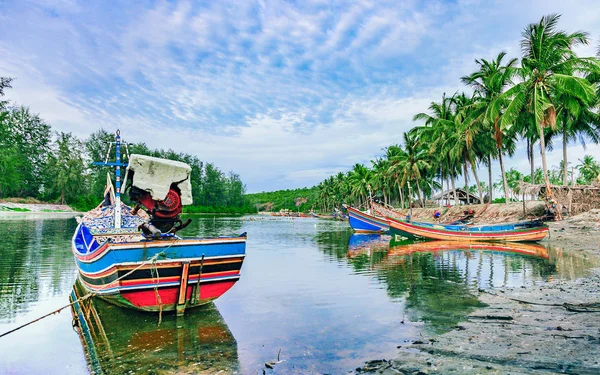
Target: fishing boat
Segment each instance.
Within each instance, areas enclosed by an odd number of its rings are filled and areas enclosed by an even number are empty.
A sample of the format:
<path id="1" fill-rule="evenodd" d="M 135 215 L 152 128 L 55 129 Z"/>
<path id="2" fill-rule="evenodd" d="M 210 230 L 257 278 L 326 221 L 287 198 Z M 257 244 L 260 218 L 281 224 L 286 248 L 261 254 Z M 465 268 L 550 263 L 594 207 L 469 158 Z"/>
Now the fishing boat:
<path id="1" fill-rule="evenodd" d="M 387 218 L 390 226 L 390 233 L 396 238 L 441 240 L 462 241 L 484 241 L 507 242 L 535 242 L 544 239 L 548 233 L 548 226 L 539 220 L 531 220 L 509 223 L 477 225 L 459 224 L 444 224 L 417 222 L 390 217 Z"/>
<path id="2" fill-rule="evenodd" d="M 350 226 L 358 233 L 385 233 L 389 231 L 390 227 L 387 219 L 382 217 L 375 216 L 370 213 L 361 211 L 348 205 L 344 205 L 348 212 Z"/>
<path id="3" fill-rule="evenodd" d="M 312 212 L 310 213 L 312 217 L 320 219 L 326 219 L 331 220 L 335 219 L 335 215 L 333 214 L 330 215 L 318 214 L 314 212 Z"/>
<path id="4" fill-rule="evenodd" d="M 175 311 L 181 315 L 188 308 L 205 304 L 221 296 L 239 280 L 241 268 L 245 257 L 246 235 L 203 238 L 182 238 L 176 234 L 190 223 L 189 219 L 184 223 L 180 217 L 183 205 L 192 203 L 190 176 L 191 168 L 184 163 L 135 154 L 129 155 L 127 164 L 121 161 L 121 138 L 118 130 L 114 141 L 110 144 L 105 161 L 93 164 L 116 167 L 116 179 L 114 188 L 108 175 L 104 200 L 98 207 L 84 214 L 79 223 L 72 239 L 72 250 L 78 270 L 78 277 L 87 292 L 116 305 L 146 311 Z M 121 167 L 125 167 L 124 190 L 135 204 L 133 208 L 121 203 Z M 115 145 L 116 162 L 108 162 L 111 144 Z"/>
<path id="5" fill-rule="evenodd" d="M 187 313 L 184 320 L 172 314 L 163 316 L 159 325 L 157 316 L 133 310 L 117 308 L 98 298 L 81 299 L 88 292 L 78 279 L 70 293 L 71 309 L 74 328 L 79 335 L 89 369 L 94 374 L 123 374 L 136 373 L 151 374 L 234 373 L 239 370 L 239 361 L 237 351 L 237 343 L 225 321 L 214 304 Z"/>

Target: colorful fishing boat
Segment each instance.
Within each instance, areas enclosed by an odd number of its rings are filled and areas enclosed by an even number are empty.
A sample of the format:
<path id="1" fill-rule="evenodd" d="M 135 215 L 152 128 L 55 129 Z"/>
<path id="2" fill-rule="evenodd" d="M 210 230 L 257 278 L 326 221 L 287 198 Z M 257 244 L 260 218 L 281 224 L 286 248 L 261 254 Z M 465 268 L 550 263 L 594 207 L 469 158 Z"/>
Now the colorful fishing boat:
<path id="1" fill-rule="evenodd" d="M 382 217 L 375 216 L 370 213 L 364 212 L 347 205 L 344 205 L 348 212 L 350 226 L 358 233 L 384 233 L 388 232 L 390 228 L 387 219 Z"/>
<path id="2" fill-rule="evenodd" d="M 72 249 L 78 270 L 78 277 L 86 291 L 116 305 L 147 311 L 176 311 L 180 315 L 188 308 L 205 304 L 221 296 L 239 280 L 241 268 L 245 257 L 246 235 L 205 238 L 182 238 L 176 234 L 192 221 L 181 222 L 180 215 L 183 205 L 192 204 L 190 177 L 191 168 L 184 163 L 133 154 L 129 156 L 128 163 L 122 163 L 120 154 L 121 142 L 118 130 L 115 143 L 116 162 L 108 162 L 110 147 L 105 161 L 95 164 L 116 167 L 115 189 L 108 176 L 104 200 L 97 208 L 86 213 L 80 220 L 72 240 Z M 120 167 L 127 167 L 123 186 L 136 206 L 132 208 L 122 203 L 120 198 L 121 186 Z"/>
<path id="3" fill-rule="evenodd" d="M 507 242 L 535 242 L 544 239 L 548 233 L 548 226 L 538 220 L 532 220 L 508 223 L 481 225 L 458 224 L 452 225 L 409 221 L 396 218 L 388 217 L 390 228 L 390 233 L 396 238 L 421 239 L 463 241 L 484 241 Z"/>

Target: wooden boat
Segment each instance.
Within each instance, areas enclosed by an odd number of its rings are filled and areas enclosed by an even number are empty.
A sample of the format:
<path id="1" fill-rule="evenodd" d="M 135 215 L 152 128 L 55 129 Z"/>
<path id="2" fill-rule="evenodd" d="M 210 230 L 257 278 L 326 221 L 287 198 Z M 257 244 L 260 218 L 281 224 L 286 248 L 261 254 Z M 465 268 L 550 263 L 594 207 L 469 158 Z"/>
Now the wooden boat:
<path id="1" fill-rule="evenodd" d="M 548 232 L 548 226 L 538 220 L 485 225 L 473 225 L 461 224 L 451 225 L 419 222 L 415 222 L 388 217 L 391 234 L 396 237 L 404 237 L 410 239 L 424 239 L 441 240 L 464 241 L 485 241 L 508 242 L 534 242 L 539 241 L 545 238 Z"/>
<path id="2" fill-rule="evenodd" d="M 128 165 L 120 162 L 120 136 L 117 131 L 116 142 L 116 163 L 105 161 L 99 165 L 117 166 L 116 187 L 112 196 L 112 183 L 108 177 L 105 202 L 82 216 L 72 239 L 72 249 L 78 270 L 78 277 L 86 291 L 116 305 L 147 311 L 176 311 L 181 315 L 187 308 L 205 304 L 219 297 L 232 287 L 240 279 L 240 272 L 245 255 L 246 235 L 208 238 L 181 238 L 176 233 L 187 226 L 191 220 L 183 223 L 179 216 L 183 204 L 191 204 L 190 168 L 187 164 L 139 155 L 130 155 Z M 131 200 L 138 203 L 134 209 L 120 202 L 120 167 L 127 167 L 124 184 Z M 142 211 L 141 206 L 147 207 L 149 214 Z"/>
<path id="3" fill-rule="evenodd" d="M 390 243 L 390 248 L 388 256 L 401 256 L 408 255 L 419 252 L 438 252 L 455 250 L 468 251 L 493 251 L 515 253 L 542 258 L 549 258 L 548 250 L 544 246 L 537 244 L 531 244 L 504 242 L 499 243 L 487 242 L 443 241 L 432 241 L 408 243 L 400 243 L 398 246 L 393 237 Z"/>
<path id="4" fill-rule="evenodd" d="M 358 233 L 383 233 L 388 232 L 390 228 L 389 225 L 388 220 L 382 217 L 378 217 L 361 211 L 350 206 L 344 205 L 348 212 L 350 226 Z"/>
<path id="5" fill-rule="evenodd" d="M 312 211 L 310 213 L 311 217 L 320 219 L 324 219 L 331 220 L 335 219 L 335 215 L 333 214 L 330 215 L 318 214 Z"/>
<path id="6" fill-rule="evenodd" d="M 80 299 L 88 292 L 78 279 L 70 293 L 71 309 L 74 327 L 79 335 L 90 372 L 97 374 L 124 374 L 133 373 L 156 374 L 227 373 L 239 372 L 239 363 L 236 340 L 216 307 L 212 304 L 189 313 L 182 319 L 173 315 L 163 315 L 159 325 L 157 316 L 133 310 L 117 308 L 97 298 Z"/>

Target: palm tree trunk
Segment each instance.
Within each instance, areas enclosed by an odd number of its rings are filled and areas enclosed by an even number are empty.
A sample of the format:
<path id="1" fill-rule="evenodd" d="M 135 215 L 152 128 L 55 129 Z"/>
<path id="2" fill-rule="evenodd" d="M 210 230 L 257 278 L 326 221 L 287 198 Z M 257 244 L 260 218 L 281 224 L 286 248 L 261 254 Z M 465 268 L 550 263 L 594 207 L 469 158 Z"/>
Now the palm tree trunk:
<path id="1" fill-rule="evenodd" d="M 491 161 L 491 157 L 492 156 L 488 155 L 488 165 L 489 181 L 488 194 L 489 198 L 489 202 L 491 203 L 493 199 L 493 181 L 492 172 Z"/>
<path id="2" fill-rule="evenodd" d="M 441 173 L 440 177 L 441 189 L 441 193 L 440 200 L 439 204 L 440 208 L 443 207 L 443 202 L 444 186 L 444 182 L 443 173 Z"/>
<path id="3" fill-rule="evenodd" d="M 400 203 L 402 210 L 404 207 L 404 202 L 403 191 L 401 187 L 399 182 L 397 183 L 400 199 Z"/>
<path id="4" fill-rule="evenodd" d="M 568 175 L 567 158 L 567 136 L 566 129 L 563 129 L 563 185 L 566 186 L 568 185 L 568 178 L 567 173 Z M 564 125 L 563 123 L 563 127 L 566 127 L 565 123 Z"/>
<path id="5" fill-rule="evenodd" d="M 500 149 L 498 154 L 502 177 L 503 181 L 503 185 L 505 198 L 505 204 L 508 205 L 509 201 L 509 194 L 508 185 L 503 162 L 502 153 Z"/>
<path id="6" fill-rule="evenodd" d="M 457 192 L 456 190 L 454 177 L 451 177 L 451 182 L 453 191 L 454 199 L 454 204 L 455 206 L 459 205 L 459 201 L 457 196 Z"/>
<path id="7" fill-rule="evenodd" d="M 463 165 L 463 173 L 465 182 L 466 200 L 466 204 L 469 205 L 470 203 L 470 197 L 468 183 L 468 175 L 467 166 L 467 162 L 465 159 L 465 163 Z"/>
<path id="8" fill-rule="evenodd" d="M 483 202 L 482 191 L 478 176 L 476 168 L 476 164 L 474 164 L 470 159 L 469 161 L 470 165 L 473 172 L 476 183 L 478 190 L 478 191 L 480 202 L 481 203 Z"/>
<path id="9" fill-rule="evenodd" d="M 424 208 L 425 206 L 424 194 L 423 194 L 419 184 L 418 185 L 418 181 L 416 184 L 417 185 L 418 197 L 418 198 L 421 203 L 421 207 Z"/>
<path id="10" fill-rule="evenodd" d="M 542 169 L 543 171 L 546 188 L 546 192 L 548 199 L 552 196 L 549 179 L 547 167 L 545 146 L 544 131 L 543 127 L 540 124 L 539 128 L 540 138 L 540 147 L 542 162 Z"/>
<path id="11" fill-rule="evenodd" d="M 530 169 L 531 183 L 535 185 L 535 171 L 534 154 L 534 150 L 533 152 L 534 146 L 534 142 L 529 140 L 528 141 L 528 146 L 530 165 Z M 533 200 L 535 200 L 535 197 L 532 193 L 531 198 Z"/>

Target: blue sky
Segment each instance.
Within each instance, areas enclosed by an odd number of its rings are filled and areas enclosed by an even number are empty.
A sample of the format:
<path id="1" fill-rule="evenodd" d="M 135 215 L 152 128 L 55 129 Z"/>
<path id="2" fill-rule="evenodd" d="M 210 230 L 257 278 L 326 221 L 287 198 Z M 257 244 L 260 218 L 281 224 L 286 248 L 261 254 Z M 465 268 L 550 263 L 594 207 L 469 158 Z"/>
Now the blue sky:
<path id="1" fill-rule="evenodd" d="M 431 101 L 463 89 L 458 78 L 474 70 L 474 58 L 491 58 L 501 51 L 518 58 L 520 33 L 525 26 L 552 12 L 563 14 L 560 27 L 569 31 L 588 30 L 593 45 L 580 48 L 580 55 L 593 55 L 600 38 L 600 4 L 596 1 L 340 1 L 154 1 L 0 0 L 0 76 L 16 77 L 7 98 L 36 111 L 58 131 L 70 131 L 83 137 L 101 127 L 110 130 L 120 128 L 126 140 L 197 154 L 202 160 L 215 162 L 222 170 L 240 173 L 250 192 L 310 186 L 339 171 L 346 171 L 356 162 L 369 163 L 387 146 L 401 141 L 401 133 L 415 125 L 411 120 L 414 114 L 425 110 Z M 521 151 L 508 164 L 525 171 L 528 163 Z M 559 165 L 561 144 L 557 139 L 549 164 Z M 571 145 L 570 158 L 574 162 L 585 153 L 581 146 Z M 597 153 L 600 149 L 590 145 L 586 153 Z"/>

